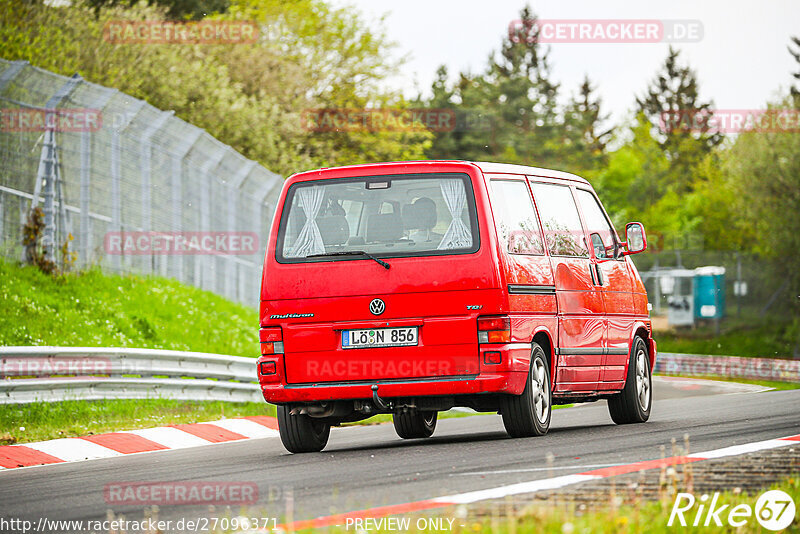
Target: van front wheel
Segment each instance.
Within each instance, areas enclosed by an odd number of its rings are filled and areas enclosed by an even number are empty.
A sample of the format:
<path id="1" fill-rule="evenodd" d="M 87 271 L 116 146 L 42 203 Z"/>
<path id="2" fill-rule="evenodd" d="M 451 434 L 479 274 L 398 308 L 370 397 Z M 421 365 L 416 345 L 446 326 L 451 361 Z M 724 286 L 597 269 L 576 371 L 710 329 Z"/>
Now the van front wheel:
<path id="1" fill-rule="evenodd" d="M 405 411 L 393 413 L 393 421 L 395 429 L 399 437 L 404 439 L 425 438 L 430 437 L 433 433 L 435 429 L 438 415 L 437 411 Z"/>
<path id="2" fill-rule="evenodd" d="M 540 436 L 546 434 L 550 425 L 552 406 L 552 397 L 549 370 L 544 352 L 539 344 L 533 342 L 531 361 L 528 378 L 522 395 L 505 395 L 501 401 L 501 410 L 504 426 L 511 437 L 521 437 Z"/>
<path id="3" fill-rule="evenodd" d="M 330 432 L 330 424 L 320 422 L 305 414 L 291 415 L 289 406 L 283 405 L 277 407 L 277 414 L 280 437 L 285 448 L 290 452 L 294 453 L 317 452 L 321 451 L 327 444 Z"/>

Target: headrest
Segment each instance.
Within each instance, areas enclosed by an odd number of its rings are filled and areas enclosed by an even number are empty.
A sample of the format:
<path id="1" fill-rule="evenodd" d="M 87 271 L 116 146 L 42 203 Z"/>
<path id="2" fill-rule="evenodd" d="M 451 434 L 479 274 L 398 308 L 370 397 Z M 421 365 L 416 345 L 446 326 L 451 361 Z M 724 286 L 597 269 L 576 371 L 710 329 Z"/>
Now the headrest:
<path id="1" fill-rule="evenodd" d="M 427 197 L 419 197 L 412 204 L 404 205 L 402 210 L 404 223 L 406 229 L 413 229 L 430 230 L 435 227 L 437 220 L 436 204 L 433 200 Z"/>

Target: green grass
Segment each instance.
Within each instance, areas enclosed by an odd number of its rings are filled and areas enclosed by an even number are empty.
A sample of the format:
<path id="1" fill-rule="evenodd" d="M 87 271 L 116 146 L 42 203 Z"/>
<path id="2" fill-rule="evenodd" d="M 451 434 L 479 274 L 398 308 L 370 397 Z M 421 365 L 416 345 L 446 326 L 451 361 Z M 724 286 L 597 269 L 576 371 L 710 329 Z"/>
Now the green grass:
<path id="1" fill-rule="evenodd" d="M 0 445 L 5 445 L 68 437 L 75 437 L 124 430 L 130 430 L 175 424 L 204 422 L 235 417 L 259 415 L 275 415 L 275 407 L 264 403 L 236 403 L 217 401 L 178 401 L 162 399 L 136 400 L 122 400 L 41 402 L 18 405 L 3 405 L 0 409 Z"/>
<path id="2" fill-rule="evenodd" d="M 679 329 L 668 331 L 658 331 L 654 333 L 659 351 L 692 354 L 742 356 L 747 357 L 766 357 L 791 358 L 798 340 L 796 324 L 786 317 L 770 317 L 762 318 L 755 314 L 749 314 L 739 318 L 734 316 L 723 320 L 718 337 L 712 324 L 704 324 L 692 329 Z"/>
<path id="3" fill-rule="evenodd" d="M 154 277 L 106 275 L 97 269 L 56 277 L 47 276 L 35 268 L 0 260 L 0 345 L 36 345 L 150 348 L 204 352 L 255 357 L 259 355 L 257 310 L 228 301 L 212 293 L 188 286 L 174 280 Z"/>

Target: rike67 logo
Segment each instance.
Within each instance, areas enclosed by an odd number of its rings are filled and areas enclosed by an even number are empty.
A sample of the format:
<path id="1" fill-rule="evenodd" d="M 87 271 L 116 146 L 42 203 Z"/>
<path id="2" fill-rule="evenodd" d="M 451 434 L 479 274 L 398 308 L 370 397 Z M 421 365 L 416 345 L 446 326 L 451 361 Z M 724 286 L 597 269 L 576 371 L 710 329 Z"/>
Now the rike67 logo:
<path id="1" fill-rule="evenodd" d="M 722 527 L 726 525 L 733 527 L 742 527 L 749 523 L 753 517 L 764 529 L 775 531 L 786 529 L 795 520 L 796 508 L 792 497 L 782 490 L 770 490 L 760 495 L 753 508 L 750 504 L 739 504 L 735 505 L 719 503 L 720 494 L 716 491 L 709 502 L 709 495 L 703 494 L 698 500 L 691 493 L 678 493 L 667 524 L 669 526 L 682 526 L 707 527 L 711 526 Z"/>

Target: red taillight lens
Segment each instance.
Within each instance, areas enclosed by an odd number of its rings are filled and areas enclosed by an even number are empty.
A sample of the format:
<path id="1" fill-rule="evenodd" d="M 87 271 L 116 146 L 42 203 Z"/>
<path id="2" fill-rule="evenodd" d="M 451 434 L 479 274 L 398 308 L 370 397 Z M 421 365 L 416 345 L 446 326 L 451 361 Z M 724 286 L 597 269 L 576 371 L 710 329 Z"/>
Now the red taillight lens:
<path id="1" fill-rule="evenodd" d="M 502 316 L 495 317 L 478 317 L 478 331 L 504 330 L 510 329 L 510 318 Z"/>
<path id="2" fill-rule="evenodd" d="M 259 334 L 260 339 L 261 343 L 268 342 L 282 341 L 282 331 L 280 327 L 266 327 L 260 329 Z"/>
<path id="3" fill-rule="evenodd" d="M 262 355 L 281 354 L 284 352 L 282 338 L 282 332 L 280 327 L 268 327 L 266 328 L 260 328 L 259 335 Z"/>
<path id="4" fill-rule="evenodd" d="M 478 317 L 478 334 L 480 343 L 509 343 L 511 340 L 511 329 L 510 318 L 505 316 L 496 316 L 492 317 Z"/>

